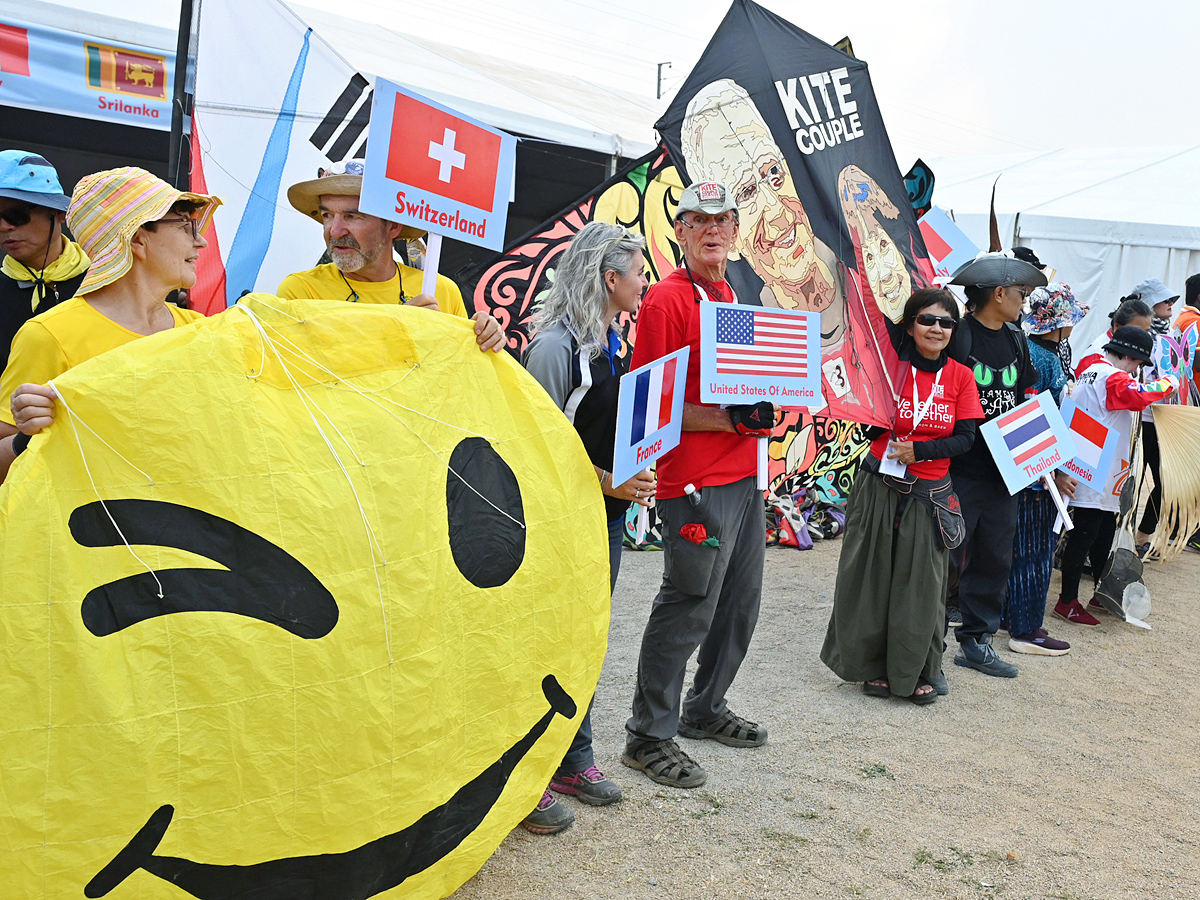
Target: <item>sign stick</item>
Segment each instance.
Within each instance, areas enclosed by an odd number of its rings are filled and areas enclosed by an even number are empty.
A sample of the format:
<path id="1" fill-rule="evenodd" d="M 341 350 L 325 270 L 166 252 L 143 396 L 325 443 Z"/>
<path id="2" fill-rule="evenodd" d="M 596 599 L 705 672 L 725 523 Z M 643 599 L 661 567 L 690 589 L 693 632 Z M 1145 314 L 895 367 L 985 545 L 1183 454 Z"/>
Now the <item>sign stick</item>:
<path id="1" fill-rule="evenodd" d="M 648 529 L 648 507 L 643 506 L 639 508 L 636 526 L 636 542 L 639 546 L 644 542 L 646 533 Z"/>
<path id="2" fill-rule="evenodd" d="M 426 249 L 422 285 L 422 293 L 435 297 L 436 282 L 440 260 L 440 256 L 442 245 L 442 235 L 434 233 L 428 233 L 426 240 Z"/>
<path id="3" fill-rule="evenodd" d="M 1042 477 L 1044 483 L 1055 503 L 1058 510 L 1058 514 L 1053 529 L 1055 533 L 1059 533 L 1062 529 L 1070 530 L 1074 527 L 1068 513 L 1067 506 L 1057 487 L 1051 474 L 1045 473 Z"/>
<path id="4" fill-rule="evenodd" d="M 768 465 L 768 453 L 769 437 L 761 437 L 757 439 L 757 489 L 764 492 L 768 487 L 769 482 Z"/>

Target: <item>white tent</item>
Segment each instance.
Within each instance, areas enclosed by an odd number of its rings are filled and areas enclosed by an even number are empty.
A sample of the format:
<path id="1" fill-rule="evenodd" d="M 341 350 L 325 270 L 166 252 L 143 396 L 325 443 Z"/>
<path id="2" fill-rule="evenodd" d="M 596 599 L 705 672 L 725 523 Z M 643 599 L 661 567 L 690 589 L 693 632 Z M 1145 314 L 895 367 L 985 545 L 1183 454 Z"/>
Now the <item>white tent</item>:
<path id="1" fill-rule="evenodd" d="M 929 161 L 936 178 L 933 203 L 951 212 L 961 228 L 982 248 L 988 247 L 988 211 L 992 187 L 996 179 L 996 208 L 1003 247 L 1031 246 L 1043 262 L 1057 270 L 1057 279 L 1070 285 L 1077 297 L 1092 304 L 1092 313 L 1077 327 L 1072 339 L 1076 355 L 1108 326 L 1107 314 L 1117 306 L 1117 300 L 1145 278 L 1158 278 L 1182 296 L 1186 276 L 1200 271 L 1200 147 L 1137 148 L 1069 150 L 969 157 L 943 157 Z"/>

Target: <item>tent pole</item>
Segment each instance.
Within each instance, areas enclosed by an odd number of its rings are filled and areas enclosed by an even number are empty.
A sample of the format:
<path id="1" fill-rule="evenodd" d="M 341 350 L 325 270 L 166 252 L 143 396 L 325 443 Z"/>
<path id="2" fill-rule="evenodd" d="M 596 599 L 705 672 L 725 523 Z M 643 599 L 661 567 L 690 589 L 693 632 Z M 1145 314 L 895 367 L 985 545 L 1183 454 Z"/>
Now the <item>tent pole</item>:
<path id="1" fill-rule="evenodd" d="M 179 190 L 189 190 L 191 165 L 190 150 L 190 139 L 193 95 L 190 88 L 194 88 L 194 80 L 190 77 L 194 72 L 193 39 L 195 30 L 194 11 L 199 12 L 199 4 L 191 0 L 181 0 L 181 7 L 175 61 L 175 68 L 168 164 L 168 181 Z"/>

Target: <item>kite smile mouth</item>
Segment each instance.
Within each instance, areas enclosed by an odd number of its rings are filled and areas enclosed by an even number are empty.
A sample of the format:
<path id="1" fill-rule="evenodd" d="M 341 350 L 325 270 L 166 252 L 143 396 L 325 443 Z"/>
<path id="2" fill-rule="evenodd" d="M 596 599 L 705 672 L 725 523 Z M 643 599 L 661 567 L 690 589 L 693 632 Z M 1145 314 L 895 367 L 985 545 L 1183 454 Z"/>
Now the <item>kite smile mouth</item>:
<path id="1" fill-rule="evenodd" d="M 154 853 L 170 825 L 175 810 L 170 804 L 159 807 L 130 841 L 83 889 L 87 898 L 103 897 L 140 868 L 202 900 L 236 900 L 252 896 L 258 900 L 291 900 L 300 895 L 332 900 L 360 900 L 388 891 L 440 861 L 459 846 L 480 824 L 498 801 L 513 771 L 549 726 L 555 715 L 574 718 L 578 706 L 552 675 L 545 676 L 541 686 L 549 708 L 528 733 L 446 801 L 401 830 L 345 852 L 270 860 L 250 865 L 213 865 Z"/>

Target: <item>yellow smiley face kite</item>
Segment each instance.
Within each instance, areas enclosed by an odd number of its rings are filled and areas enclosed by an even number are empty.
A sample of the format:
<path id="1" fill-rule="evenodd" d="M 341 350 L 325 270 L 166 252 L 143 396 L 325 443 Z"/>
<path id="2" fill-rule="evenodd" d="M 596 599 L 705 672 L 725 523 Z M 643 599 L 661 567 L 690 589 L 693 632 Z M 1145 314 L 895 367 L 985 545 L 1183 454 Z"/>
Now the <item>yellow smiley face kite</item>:
<path id="1" fill-rule="evenodd" d="M 251 296 L 219 317 L 143 339 L 83 364 L 57 380 L 57 421 L 18 460 L 0 494 L 0 711 L 0 879 L 8 896 L 292 900 L 446 896 L 468 879 L 535 804 L 575 733 L 595 687 L 606 647 L 609 594 L 603 507 L 595 476 L 573 428 L 534 381 L 508 355 L 478 352 L 470 322 L 425 310 Z"/>

